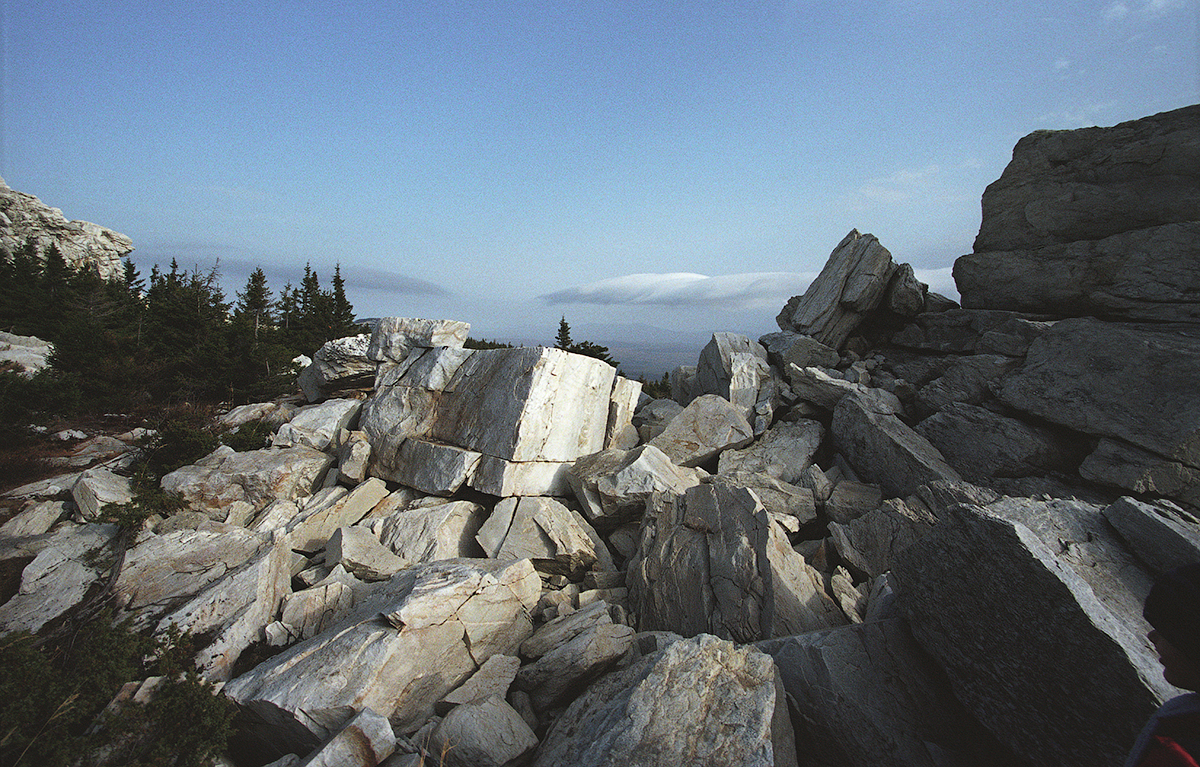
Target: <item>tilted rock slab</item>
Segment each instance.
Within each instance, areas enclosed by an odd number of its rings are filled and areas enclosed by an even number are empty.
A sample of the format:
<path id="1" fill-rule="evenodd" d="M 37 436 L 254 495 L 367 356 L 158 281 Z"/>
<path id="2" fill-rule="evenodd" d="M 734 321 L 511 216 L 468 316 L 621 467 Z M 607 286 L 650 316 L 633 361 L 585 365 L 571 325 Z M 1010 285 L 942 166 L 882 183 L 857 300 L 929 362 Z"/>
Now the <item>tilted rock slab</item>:
<path id="1" fill-rule="evenodd" d="M 483 506 L 467 501 L 453 501 L 436 505 L 401 510 L 387 516 L 369 520 L 363 524 L 377 535 L 381 543 L 404 559 L 414 564 L 435 561 L 440 559 L 481 557 L 485 554 L 474 539 L 485 519 Z"/>
<path id="2" fill-rule="evenodd" d="M 448 767 L 504 767 L 536 748 L 538 740 L 533 731 L 517 711 L 505 701 L 504 696 L 499 695 L 457 706 L 432 731 L 427 751 L 439 757 L 439 764 Z"/>
<path id="3" fill-rule="evenodd" d="M 46 546 L 22 570 L 19 591 L 0 607 L 0 634 L 16 631 L 37 632 L 46 624 L 81 603 L 104 567 L 102 557 L 97 557 L 117 535 L 117 526 L 109 524 L 66 525 L 52 534 Z"/>
<path id="4" fill-rule="evenodd" d="M 534 759 L 535 767 L 623 765 L 666 765 L 701 764 L 764 767 L 797 765 L 796 746 L 778 673 L 770 657 L 751 647 L 741 647 L 705 634 L 690 640 L 679 640 L 624 669 L 612 672 L 593 683 L 552 725 Z"/>
<path id="5" fill-rule="evenodd" d="M 682 493 L 689 487 L 696 486 L 707 473 L 695 468 L 685 468 L 674 464 L 668 456 L 654 445 L 643 445 L 630 450 L 606 450 L 580 458 L 571 466 L 567 478 L 586 516 L 594 523 L 609 527 L 641 518 L 650 497 L 654 492 Z"/>
<path id="6" fill-rule="evenodd" d="M 1171 690 L 1156 672 L 1154 657 L 1145 642 L 1117 619 L 1073 568 L 1063 564 L 1029 527 L 962 505 L 920 541 L 900 553 L 892 564 L 900 606 L 918 641 L 946 671 L 957 696 L 1002 743 L 1034 765 L 1120 764 L 1144 722 Z"/>
<path id="7" fill-rule="evenodd" d="M 944 767 L 948 765 L 963 767 L 1005 763 L 1001 746 L 976 723 L 952 694 L 939 669 L 913 639 L 903 621 L 895 618 L 761 642 L 756 646 L 773 657 L 785 687 L 798 709 L 801 728 L 795 735 L 804 746 L 805 757 L 822 764 L 851 765 L 855 767 Z"/>
<path id="8" fill-rule="evenodd" d="M 106 504 L 127 504 L 132 501 L 133 493 L 131 481 L 127 478 L 116 474 L 103 466 L 84 471 L 72 488 L 71 493 L 83 519 L 91 521 L 99 517 Z"/>
<path id="9" fill-rule="evenodd" d="M 272 447 L 287 447 L 302 445 L 318 450 L 326 450 L 340 429 L 352 429 L 362 405 L 362 401 L 354 399 L 330 399 L 320 403 L 300 408 L 287 423 L 281 425 L 272 440 Z"/>
<path id="10" fill-rule="evenodd" d="M 286 650 L 226 685 L 224 691 L 254 722 L 255 736 L 290 751 L 308 752 L 356 712 L 368 707 L 385 714 L 399 733 L 416 729 L 433 710 L 434 703 L 457 686 L 494 654 L 514 654 L 522 641 L 533 632 L 529 614 L 540 596 L 541 581 L 528 560 L 502 564 L 484 560 L 446 560 L 402 570 L 358 605 L 353 614 L 321 634 Z"/>
<path id="11" fill-rule="evenodd" d="M 845 619 L 836 604 L 824 593 L 821 578 L 790 545 L 751 491 L 720 483 L 689 488 L 683 496 L 656 495 L 643 521 L 641 546 L 629 565 L 627 576 L 630 602 L 642 630 L 670 630 L 687 637 L 707 633 L 744 643 L 844 624 Z"/>
<path id="12" fill-rule="evenodd" d="M 752 421 L 754 408 L 764 383 L 770 379 L 770 371 L 765 348 L 744 335 L 719 331 L 701 351 L 696 376 L 696 395 L 713 394 L 723 397 L 742 410 L 747 419 Z"/>
<path id="13" fill-rule="evenodd" d="M 327 391 L 340 388 L 369 388 L 376 374 L 377 363 L 368 357 L 370 337 L 367 333 L 328 341 L 314 353 L 312 363 L 301 372 L 298 382 L 306 398 L 311 402 L 321 399 Z"/>
<path id="14" fill-rule="evenodd" d="M 334 462 L 334 458 L 320 451 L 301 446 L 283 449 L 267 449 L 238 453 L 223 445 L 195 464 L 182 467 L 164 476 L 160 484 L 166 492 L 180 495 L 193 509 L 209 512 L 222 512 L 236 501 L 245 501 L 259 511 L 276 500 L 293 500 L 311 495 Z"/>
<path id="15" fill-rule="evenodd" d="M 1161 505 L 1145 503 L 1129 497 L 1123 497 L 1103 510 L 1103 515 L 1139 558 L 1154 574 L 1160 574 L 1188 564 L 1200 562 L 1200 521 L 1195 516 L 1168 504 Z"/>
<path id="16" fill-rule="evenodd" d="M 719 457 L 718 475 L 739 471 L 766 473 L 786 483 L 798 482 L 812 461 L 812 457 L 820 446 L 824 435 L 824 428 L 818 421 L 803 420 L 792 423 L 780 423 L 769 429 L 755 442 L 746 448 L 723 451 Z"/>
<path id="17" fill-rule="evenodd" d="M 1015 408 L 1084 433 L 1124 441 L 1182 466 L 1180 470 L 1200 468 L 1200 386 L 1200 328 L 1184 326 L 1148 327 L 1071 318 L 1057 323 L 1031 346 L 1025 365 L 1005 379 L 998 396 Z M 1176 497 L 1187 491 L 1186 487 L 1176 491 Z"/>
<path id="18" fill-rule="evenodd" d="M 823 345 L 839 350 L 866 315 L 876 309 L 884 299 L 896 268 L 889 251 L 872 235 L 852 230 L 833 251 L 822 270 L 803 295 L 791 298 L 776 319 L 780 329 L 810 335 Z"/>
<path id="19" fill-rule="evenodd" d="M 209 642 L 199 642 L 194 658 L 196 666 L 207 681 L 227 681 L 232 675 L 234 665 L 244 650 L 262 639 L 265 626 L 273 621 L 287 595 L 291 594 L 290 547 L 286 536 L 276 532 L 254 555 L 248 562 L 208 586 L 185 604 L 163 617 L 156 628 L 156 633 L 164 633 L 173 627 L 197 637 L 209 637 Z"/>
<path id="20" fill-rule="evenodd" d="M 934 446 L 893 414 L 877 412 L 868 402 L 855 395 L 843 398 L 835 408 L 831 431 L 834 445 L 864 479 L 880 486 L 886 497 L 905 497 L 915 492 L 921 484 L 941 480 L 957 481 L 962 479 Z"/>
<path id="21" fill-rule="evenodd" d="M 394 752 L 396 744 L 396 738 L 386 717 L 366 707 L 359 712 L 330 740 L 299 763 L 298 767 L 375 767 Z"/>
<path id="22" fill-rule="evenodd" d="M 488 556 L 501 561 L 531 559 L 538 571 L 576 576 L 591 568 L 612 570 L 612 562 L 602 541 L 582 516 L 554 499 L 542 497 L 515 497 L 500 500 L 475 537 Z"/>
<path id="23" fill-rule="evenodd" d="M 741 410 L 719 395 L 705 394 L 696 398 L 668 423 L 664 431 L 648 443 L 659 449 L 678 465 L 686 467 L 695 467 L 720 454 L 723 450 L 741 448 L 753 441 L 755 432 Z"/>

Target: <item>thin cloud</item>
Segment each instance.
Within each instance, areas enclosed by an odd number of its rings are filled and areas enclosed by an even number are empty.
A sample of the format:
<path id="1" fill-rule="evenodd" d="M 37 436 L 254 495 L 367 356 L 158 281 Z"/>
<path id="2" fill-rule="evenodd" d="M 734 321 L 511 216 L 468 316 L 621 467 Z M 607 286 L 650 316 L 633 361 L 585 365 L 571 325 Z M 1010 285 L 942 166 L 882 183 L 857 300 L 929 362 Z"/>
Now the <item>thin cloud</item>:
<path id="1" fill-rule="evenodd" d="M 1129 15 L 1129 7 L 1124 3 L 1119 0 L 1108 5 L 1104 10 L 1102 14 L 1104 20 L 1113 21 L 1122 19 Z"/>
<path id="2" fill-rule="evenodd" d="M 571 287 L 540 296 L 543 300 L 551 304 L 649 305 L 674 307 L 691 306 L 705 306 L 724 309 L 754 309 L 777 306 L 805 290 L 816 274 L 775 272 L 771 273 L 749 273 L 711 277 L 692 273 L 632 274 Z"/>
<path id="3" fill-rule="evenodd" d="M 421 295 L 443 297 L 451 296 L 451 292 L 441 286 L 421 279 L 382 270 L 355 266 L 343 268 L 341 272 L 348 288 L 356 288 L 403 295 Z"/>

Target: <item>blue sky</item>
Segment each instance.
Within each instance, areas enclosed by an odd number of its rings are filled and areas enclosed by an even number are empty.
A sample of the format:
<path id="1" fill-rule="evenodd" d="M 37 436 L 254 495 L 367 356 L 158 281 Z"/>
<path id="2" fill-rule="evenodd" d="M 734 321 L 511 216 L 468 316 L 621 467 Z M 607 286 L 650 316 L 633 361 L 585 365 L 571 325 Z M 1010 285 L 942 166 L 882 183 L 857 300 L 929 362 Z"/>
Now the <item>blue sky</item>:
<path id="1" fill-rule="evenodd" d="M 471 321 L 475 337 L 552 340 L 562 314 L 582 338 L 640 322 L 671 334 L 771 331 L 777 310 L 821 268 L 830 251 L 851 228 L 872 233 L 943 293 L 954 294 L 947 272 L 956 257 L 970 251 L 979 223 L 979 198 L 1008 162 L 1014 142 L 1034 129 L 1109 125 L 1200 101 L 1196 0 L 1101 0 L 1090 2 L 915 0 L 748 2 L 240 2 L 0 0 L 3 36 L 0 177 L 78 219 L 93 221 L 132 237 L 140 269 L 175 258 L 186 267 L 220 265 L 230 298 L 253 266 L 262 265 L 276 291 L 311 263 L 326 281 L 339 261 L 358 314 L 440 317 Z"/>

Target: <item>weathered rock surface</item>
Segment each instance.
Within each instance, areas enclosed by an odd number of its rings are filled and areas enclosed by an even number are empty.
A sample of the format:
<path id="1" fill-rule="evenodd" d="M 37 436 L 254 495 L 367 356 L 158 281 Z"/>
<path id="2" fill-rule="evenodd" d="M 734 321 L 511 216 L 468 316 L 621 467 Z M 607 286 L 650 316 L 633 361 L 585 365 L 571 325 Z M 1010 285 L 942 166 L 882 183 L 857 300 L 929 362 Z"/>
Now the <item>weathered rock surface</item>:
<path id="1" fill-rule="evenodd" d="M 578 694 L 589 681 L 617 662 L 632 646 L 634 630 L 626 625 L 608 623 L 594 624 L 568 641 L 556 647 L 520 669 L 514 681 L 516 687 L 527 692 L 535 709 L 544 711 L 567 703 Z"/>
<path id="2" fill-rule="evenodd" d="M 219 512 L 236 501 L 245 501 L 260 511 L 276 499 L 293 500 L 311 495 L 335 460 L 325 453 L 302 446 L 283 449 L 268 449 L 239 453 L 223 446 L 195 464 L 183 467 L 164 476 L 161 485 L 165 491 L 179 495 L 197 510 Z"/>
<path id="3" fill-rule="evenodd" d="M 375 377 L 377 364 L 367 356 L 371 337 L 367 333 L 355 336 L 330 340 L 314 353 L 312 363 L 303 370 L 299 378 L 299 385 L 310 403 L 321 399 L 329 392 L 340 389 L 357 388 L 369 388 Z"/>
<path id="4" fill-rule="evenodd" d="M 488 556 L 501 561 L 532 559 L 536 568 L 542 572 L 576 575 L 599 564 L 602 569 L 612 569 L 612 564 L 598 536 L 580 515 L 554 499 L 541 497 L 522 497 L 502 499 L 481 527 L 476 537 Z"/>
<path id="5" fill-rule="evenodd" d="M 864 315 L 877 307 L 882 299 L 895 270 L 890 254 L 873 235 L 863 235 L 853 229 L 834 250 L 822 271 L 802 296 L 792 297 L 776 320 L 782 330 L 806 334 L 832 349 L 839 349 L 856 328 Z"/>
<path id="6" fill-rule="evenodd" d="M 371 335 L 366 357 L 375 361 L 404 362 L 413 348 L 463 347 L 470 330 L 470 323 L 448 320 L 435 320 L 412 318 L 386 317 L 380 319 Z"/>
<path id="7" fill-rule="evenodd" d="M 300 763 L 298 767 L 371 767 L 379 764 L 395 751 L 396 739 L 387 717 L 365 707 L 352 717 L 336 735 Z"/>
<path id="8" fill-rule="evenodd" d="M 310 750 L 328 734 L 339 729 L 353 711 L 368 707 L 385 714 L 397 730 L 404 732 L 424 722 L 437 699 L 453 689 L 495 653 L 512 654 L 532 631 L 529 615 L 540 593 L 540 580 L 527 559 L 506 565 L 480 560 L 449 560 L 406 569 L 378 588 L 350 616 L 319 635 L 288 649 L 227 684 L 223 691 L 259 722 L 258 736 L 287 750 Z"/>
<path id="9" fill-rule="evenodd" d="M 796 747 L 778 674 L 769 657 L 750 647 L 739 647 L 711 636 L 699 636 L 694 639 L 677 641 L 624 669 L 606 675 L 589 687 L 552 726 L 532 763 L 538 767 L 569 764 L 584 767 L 621 764 L 661 764 L 796 765 Z"/>
<path id="10" fill-rule="evenodd" d="M 644 630 L 669 630 L 689 637 L 705 632 L 744 643 L 843 624 L 845 620 L 835 603 L 824 592 L 819 575 L 792 548 L 751 492 L 719 483 L 691 488 L 682 496 L 655 496 L 643 524 L 641 544 L 627 571 L 630 604 L 639 617 L 639 627 Z"/>
<path id="11" fill-rule="evenodd" d="M 49 367 L 49 358 L 54 346 L 48 342 L 33 336 L 21 336 L 5 332 L 0 332 L 0 367 L 9 363 L 18 366 L 18 370 L 23 377 L 31 378 L 37 373 Z"/>
<path id="12" fill-rule="evenodd" d="M 53 244 L 57 247 L 66 262 L 73 267 L 93 270 L 104 279 L 118 279 L 124 274 L 122 259 L 134 249 L 131 240 L 126 236 L 89 222 L 66 220 L 61 210 L 47 206 L 35 196 L 12 189 L 0 178 L 0 258 L 8 259 L 29 240 L 34 240 L 39 258 L 44 258 L 45 251 Z"/>
<path id="13" fill-rule="evenodd" d="M 670 421 L 664 431 L 648 443 L 659 449 L 678 465 L 686 467 L 695 467 L 718 455 L 723 450 L 743 447 L 753 441 L 755 434 L 740 409 L 718 395 L 706 394 L 696 398 L 681 412 Z"/>
<path id="14" fill-rule="evenodd" d="M 787 692 L 796 704 L 802 726 L 796 734 L 798 742 L 804 744 L 804 757 L 816 764 L 833 765 L 916 767 L 972 766 L 1012 763 L 1003 759 L 1000 746 L 982 730 L 953 696 L 936 666 L 914 641 L 901 620 L 891 619 L 758 643 L 759 648 L 773 657 Z"/>
<path id="15" fill-rule="evenodd" d="M 720 454 L 717 473 L 722 474 L 738 471 L 766 473 L 786 483 L 796 483 L 811 463 L 813 456 L 821 444 L 825 429 L 818 421 L 802 420 L 794 423 L 781 423 L 771 428 L 758 440 L 746 448 L 725 451 Z"/>
<path id="16" fill-rule="evenodd" d="M 1200 173 L 1194 160 L 1200 141 L 1199 106 L 1191 106 L 1115 126 L 1068 131 L 1037 131 L 1022 139 L 1014 149 L 1012 162 L 983 195 L 983 219 L 973 254 L 955 265 L 955 278 L 965 306 L 1014 309 L 1070 316 L 1088 315 L 1180 319 L 1197 317 L 1195 271 L 1184 268 L 1180 255 L 1189 251 L 1200 206 Z"/>
<path id="17" fill-rule="evenodd" d="M 580 458 L 570 468 L 567 478 L 585 514 L 592 522 L 610 527 L 628 521 L 640 519 L 653 492 L 683 493 L 688 487 L 696 486 L 706 474 L 702 470 L 677 466 L 663 451 L 652 445 L 643 445 L 629 451 L 607 450 Z"/>
<path id="18" fill-rule="evenodd" d="M 67 526 L 55 532 L 42 550 L 22 569 L 18 592 L 0 607 L 0 633 L 19 631 L 37 632 L 48 622 L 60 616 L 81 602 L 105 566 L 104 559 L 93 555 L 102 551 L 118 533 L 115 525 L 90 524 L 81 526 Z"/>
<path id="19" fill-rule="evenodd" d="M 1200 519 L 1177 507 L 1144 503 L 1130 497 L 1123 497 L 1103 510 L 1105 518 L 1152 573 L 1159 574 L 1200 560 Z"/>
<path id="20" fill-rule="evenodd" d="M 829 524 L 830 535 L 839 554 L 853 567 L 867 576 L 875 577 L 891 569 L 891 565 L 897 553 L 925 535 L 938 521 L 920 506 L 911 506 L 898 499 L 889 499 L 874 509 L 845 523 L 833 522 Z"/>
<path id="21" fill-rule="evenodd" d="M 1150 327 L 1101 322 L 1090 319 L 1070 319 L 1057 323 L 1032 345 L 1025 365 L 1005 379 L 998 396 L 1013 407 L 1082 432 L 1122 440 L 1187 466 L 1200 467 L 1200 390 L 1194 384 L 1200 377 L 1200 329 L 1179 327 Z"/>
<path id="22" fill-rule="evenodd" d="M 86 520 L 96 520 L 106 504 L 129 504 L 132 500 L 133 494 L 131 482 L 128 478 L 115 474 L 107 468 L 101 467 L 84 471 L 72 488 L 72 497 L 82 517 Z"/>
<path id="23" fill-rule="evenodd" d="M 866 480 L 878 484 L 888 497 L 902 497 L 912 494 L 920 484 L 940 480 L 957 481 L 961 478 L 934 446 L 892 414 L 877 412 L 856 395 L 842 398 L 835 410 L 831 432 L 834 445 Z"/>
<path id="24" fill-rule="evenodd" d="M 340 430 L 352 428 L 362 405 L 361 400 L 351 399 L 330 399 L 320 403 L 298 409 L 289 421 L 281 425 L 272 440 L 272 446 L 277 447 L 307 446 L 317 450 L 326 450 Z"/>
<path id="25" fill-rule="evenodd" d="M 1152 654 L 1144 641 L 1118 619 L 1073 568 L 1060 563 L 1053 552 L 1027 527 L 964 505 L 893 561 L 901 608 L 919 642 L 947 672 L 956 695 L 999 740 L 1032 764 L 1059 765 L 1119 763 L 1148 716 L 1170 691 L 1158 674 Z"/>
<path id="26" fill-rule="evenodd" d="M 1081 452 L 1046 428 L 1031 425 L 977 406 L 956 403 L 946 407 L 918 424 L 915 431 L 941 453 L 948 464 L 967 480 L 976 481 L 993 477 L 1043 476 L 1058 471 L 1068 471 L 1082 456 Z"/>
<path id="27" fill-rule="evenodd" d="M 440 763 L 449 767 L 501 767 L 510 764 L 538 746 L 538 739 L 521 715 L 499 695 L 461 705 L 450 711 L 431 733 L 429 750 L 434 754 L 445 754 Z"/>
<path id="28" fill-rule="evenodd" d="M 381 543 L 410 563 L 424 563 L 443 559 L 483 557 L 483 552 L 474 539 L 484 521 L 484 510 L 480 505 L 467 501 L 453 501 L 424 507 L 401 510 L 366 522 L 366 526 L 378 536 Z"/>

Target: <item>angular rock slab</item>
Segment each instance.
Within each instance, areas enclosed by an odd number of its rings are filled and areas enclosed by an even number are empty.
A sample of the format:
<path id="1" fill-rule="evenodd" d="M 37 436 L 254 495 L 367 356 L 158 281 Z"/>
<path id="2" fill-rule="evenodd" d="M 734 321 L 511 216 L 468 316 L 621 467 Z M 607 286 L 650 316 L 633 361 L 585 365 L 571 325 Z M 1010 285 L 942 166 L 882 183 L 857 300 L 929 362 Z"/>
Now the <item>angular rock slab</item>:
<path id="1" fill-rule="evenodd" d="M 595 532 L 580 515 L 554 499 L 541 497 L 520 497 L 502 499 L 480 528 L 476 538 L 489 557 L 502 561 L 531 559 L 537 569 L 543 572 L 577 575 L 600 564 L 600 569 L 614 569 L 603 543 Z"/>
<path id="2" fill-rule="evenodd" d="M 1160 574 L 1185 565 L 1200 562 L 1200 520 L 1177 507 L 1145 503 L 1129 497 L 1122 497 L 1105 509 L 1103 515 L 1139 558 L 1154 574 Z"/>
<path id="3" fill-rule="evenodd" d="M 483 507 L 469 501 L 453 501 L 430 506 L 407 509 L 365 523 L 368 528 L 379 537 L 380 542 L 401 557 L 413 563 L 423 563 L 442 559 L 479 557 L 483 553 L 474 539 L 484 521 Z"/>
<path id="4" fill-rule="evenodd" d="M 818 421 L 802 420 L 797 422 L 779 424 L 771 428 L 758 440 L 746 448 L 721 452 L 718 465 L 718 474 L 725 474 L 736 471 L 757 472 L 766 473 L 786 483 L 795 483 L 800 480 L 820 445 L 824 434 L 824 428 Z"/>
<path id="5" fill-rule="evenodd" d="M 744 643 L 844 624 L 845 620 L 837 606 L 823 591 L 820 577 L 789 544 L 752 492 L 722 483 L 692 487 L 682 496 L 656 496 L 643 524 L 640 548 L 628 567 L 627 580 L 630 600 L 642 630 L 670 630 L 685 636 L 709 633 Z"/>
<path id="6" fill-rule="evenodd" d="M 1025 365 L 1005 379 L 998 396 L 1013 407 L 1084 433 L 1121 440 L 1188 467 L 1200 468 L 1200 381 L 1200 329 L 1184 326 L 1148 327 L 1071 318 L 1057 323 L 1031 346 Z"/>
<path id="7" fill-rule="evenodd" d="M 741 647 L 704 634 L 690 640 L 679 640 L 630 666 L 602 677 L 588 688 L 550 728 L 532 763 L 537 767 L 623 765 L 667 765 L 700 764 L 766 767 L 796 765 L 796 746 L 778 673 L 770 657 L 750 647 Z"/>
<path id="8" fill-rule="evenodd" d="M 393 317 L 380 318 L 371 335 L 367 355 L 370 360 L 402 362 L 413 348 L 462 347 L 469 335 L 470 323 L 456 321 Z"/>
<path id="9" fill-rule="evenodd" d="M 1067 471 L 1081 458 L 1082 453 L 1045 427 L 1031 425 L 974 405 L 955 403 L 925 419 L 914 430 L 937 449 L 951 466 L 963 477 L 970 481 L 998 477 L 1044 476 L 1056 471 Z"/>
<path id="10" fill-rule="evenodd" d="M 91 521 L 99 517 L 104 506 L 108 504 L 126 504 L 131 502 L 133 494 L 131 481 L 125 477 L 114 474 L 106 468 L 99 467 L 84 471 L 72 488 L 72 495 L 83 519 Z"/>
<path id="11" fill-rule="evenodd" d="M 879 485 L 886 497 L 905 497 L 914 493 L 919 485 L 939 480 L 960 481 L 960 477 L 935 447 L 891 413 L 879 413 L 856 395 L 843 398 L 836 407 L 831 430 L 834 445 L 849 461 L 865 480 Z"/>
<path id="12" fill-rule="evenodd" d="M 817 278 L 811 283 L 803 296 L 792 297 L 776 319 L 780 329 L 810 335 L 824 345 L 839 350 L 866 315 L 881 305 L 896 270 L 889 251 L 872 235 L 852 230 L 834 250 Z"/>
<path id="13" fill-rule="evenodd" d="M 643 445 L 628 451 L 607 450 L 580 458 L 570 468 L 567 478 L 577 500 L 590 520 L 611 527 L 627 521 L 640 519 L 653 492 L 683 493 L 688 487 L 696 486 L 706 474 L 703 470 L 684 468 L 674 464 L 668 456 L 654 445 Z"/>
<path id="14" fill-rule="evenodd" d="M 1001 755 L 1002 748 L 970 716 L 953 695 L 937 667 L 912 638 L 903 622 L 895 618 L 758 643 L 758 648 L 774 657 L 785 689 L 797 706 L 801 726 L 796 739 L 804 744 L 805 756 L 821 763 L 850 765 L 854 767 L 946 767 L 1012 764 Z"/>
<path id="15" fill-rule="evenodd" d="M 688 406 L 671 420 L 660 434 L 648 443 L 659 449 L 678 465 L 686 467 L 695 467 L 718 455 L 722 450 L 741 448 L 751 443 L 754 438 L 754 431 L 741 409 L 718 395 L 706 394 L 695 398 Z"/>
<path id="16" fill-rule="evenodd" d="M 517 711 L 504 700 L 503 695 L 493 697 L 461 705 L 450 711 L 432 732 L 428 750 L 439 757 L 439 764 L 449 767 L 504 767 L 536 748 L 539 739 Z"/>
<path id="17" fill-rule="evenodd" d="M 331 740 L 301 762 L 297 767 L 375 767 L 394 752 L 396 744 L 396 738 L 386 717 L 366 707 L 356 714 Z"/>
<path id="18" fill-rule="evenodd" d="M 163 490 L 182 496 L 193 508 L 202 511 L 221 512 L 236 501 L 245 501 L 259 511 L 277 499 L 293 500 L 311 495 L 334 462 L 333 457 L 317 450 L 301 446 L 283 449 L 266 449 L 240 453 L 223 446 L 195 464 L 183 467 L 164 476 L 161 483 Z"/>
<path id="19" fill-rule="evenodd" d="M 367 356 L 370 338 L 366 333 L 360 335 L 331 340 L 322 345 L 314 354 L 312 363 L 301 372 L 298 382 L 307 399 L 311 402 L 321 399 L 325 392 L 337 388 L 347 388 L 368 386 L 375 376 L 377 363 Z"/>
<path id="20" fill-rule="evenodd" d="M 100 573 L 96 564 L 92 562 L 93 556 L 101 552 L 117 535 L 117 526 L 109 524 L 90 524 L 79 526 L 66 526 L 53 533 L 48 546 L 40 551 L 22 570 L 19 591 L 0 607 L 0 634 L 16 631 L 37 632 L 47 623 L 63 614 L 81 602 Z"/>
<path id="21" fill-rule="evenodd" d="M 457 686 L 495 653 L 514 654 L 522 641 L 532 633 L 530 614 L 540 595 L 541 581 L 528 560 L 502 564 L 481 560 L 448 560 L 418 566 L 399 573 L 356 606 L 353 614 L 321 634 L 286 650 L 225 685 L 224 692 L 255 722 L 257 736 L 285 750 L 306 752 L 342 725 L 353 713 L 368 707 L 385 714 L 398 731 L 415 730 L 433 710 L 434 703 Z"/>
<path id="22" fill-rule="evenodd" d="M 362 401 L 355 399 L 330 399 L 320 403 L 300 408 L 287 423 L 281 425 L 272 440 L 272 447 L 289 447 L 300 445 L 323 451 L 327 448 L 341 429 L 351 429 L 361 409 Z"/>
<path id="23" fill-rule="evenodd" d="M 1173 690 L 1162 681 L 1154 657 L 1145 643 L 1110 612 L 1072 568 L 1059 562 L 1054 553 L 1029 528 L 968 506 L 958 506 L 924 538 L 898 554 L 892 565 L 900 607 L 918 641 L 946 672 L 957 696 L 983 725 L 1016 754 L 1035 765 L 1119 764 L 1147 718 Z"/>

